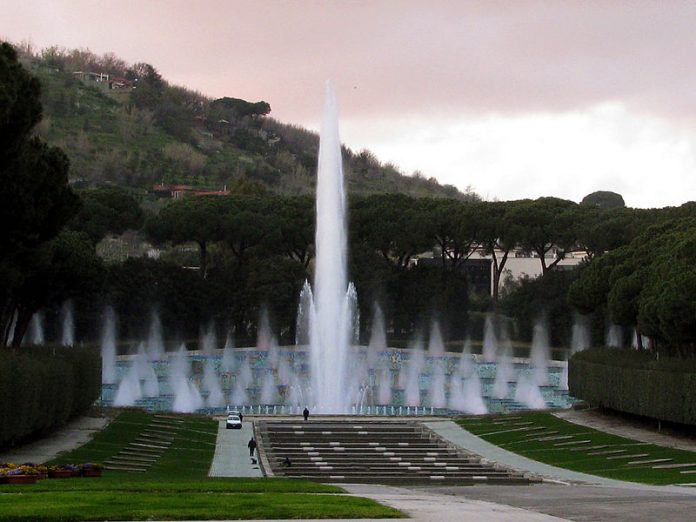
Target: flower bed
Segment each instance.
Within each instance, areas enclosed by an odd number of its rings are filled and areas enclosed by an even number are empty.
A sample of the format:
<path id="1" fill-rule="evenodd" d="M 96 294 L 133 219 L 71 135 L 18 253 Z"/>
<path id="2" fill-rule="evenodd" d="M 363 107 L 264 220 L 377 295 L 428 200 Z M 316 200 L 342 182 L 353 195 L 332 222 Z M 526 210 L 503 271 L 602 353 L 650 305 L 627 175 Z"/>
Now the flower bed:
<path id="1" fill-rule="evenodd" d="M 23 464 L 7 463 L 0 463 L 0 484 L 24 484 L 35 483 L 38 479 L 50 478 L 63 479 L 75 477 L 101 477 L 103 467 L 99 464 L 91 463 L 86 463 L 81 465 L 65 464 L 50 467 L 28 463 Z"/>

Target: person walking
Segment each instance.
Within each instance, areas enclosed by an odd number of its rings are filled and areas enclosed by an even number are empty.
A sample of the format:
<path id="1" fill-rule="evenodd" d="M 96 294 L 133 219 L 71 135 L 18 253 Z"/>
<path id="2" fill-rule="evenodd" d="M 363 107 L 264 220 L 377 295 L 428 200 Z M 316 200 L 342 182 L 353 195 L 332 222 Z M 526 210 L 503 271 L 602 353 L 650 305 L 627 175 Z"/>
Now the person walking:
<path id="1" fill-rule="evenodd" d="M 307 407 L 304 408 L 303 413 L 304 421 L 307 421 L 309 416 L 309 411 Z"/>
<path id="2" fill-rule="evenodd" d="M 249 455 L 250 457 L 254 457 L 255 449 L 256 451 L 257 444 L 254 438 L 252 437 L 249 441 L 247 447 L 248 445 L 249 451 Z"/>

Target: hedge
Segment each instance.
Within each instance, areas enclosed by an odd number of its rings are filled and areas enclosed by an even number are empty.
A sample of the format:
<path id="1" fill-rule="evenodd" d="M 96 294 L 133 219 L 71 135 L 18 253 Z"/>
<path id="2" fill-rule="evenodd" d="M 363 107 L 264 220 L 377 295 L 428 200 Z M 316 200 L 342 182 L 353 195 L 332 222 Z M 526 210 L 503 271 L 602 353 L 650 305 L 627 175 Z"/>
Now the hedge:
<path id="1" fill-rule="evenodd" d="M 10 447 L 25 438 L 42 434 L 62 425 L 71 417 L 85 412 L 101 394 L 101 361 L 97 349 L 81 347 L 24 347 L 18 351 L 0 350 L 0 449 Z"/>
<path id="2" fill-rule="evenodd" d="M 586 401 L 592 405 L 656 419 L 689 425 L 696 425 L 696 360 L 669 358 L 656 359 L 652 353 L 626 349 L 606 348 L 595 348 L 574 355 L 569 362 L 569 389 L 572 396 Z"/>

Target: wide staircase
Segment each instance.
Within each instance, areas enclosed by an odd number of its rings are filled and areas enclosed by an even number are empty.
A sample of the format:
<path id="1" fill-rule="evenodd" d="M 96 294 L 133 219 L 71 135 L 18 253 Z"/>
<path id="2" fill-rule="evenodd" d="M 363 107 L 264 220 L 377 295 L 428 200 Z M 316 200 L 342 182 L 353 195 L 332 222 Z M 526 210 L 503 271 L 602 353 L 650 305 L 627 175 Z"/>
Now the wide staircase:
<path id="1" fill-rule="evenodd" d="M 306 422 L 288 421 L 257 421 L 255 431 L 268 465 L 274 475 L 327 482 L 398 484 L 447 483 L 462 485 L 481 484 L 528 484 L 537 480 L 516 472 L 483 462 L 479 457 L 452 446 L 418 422 L 367 420 L 315 420 Z"/>

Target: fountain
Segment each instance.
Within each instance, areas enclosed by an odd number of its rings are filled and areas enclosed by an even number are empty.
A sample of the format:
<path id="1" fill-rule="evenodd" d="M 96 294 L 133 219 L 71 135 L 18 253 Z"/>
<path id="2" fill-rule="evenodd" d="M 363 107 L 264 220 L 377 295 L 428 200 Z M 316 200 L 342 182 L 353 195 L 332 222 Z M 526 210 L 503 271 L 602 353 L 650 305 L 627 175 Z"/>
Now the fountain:
<path id="1" fill-rule="evenodd" d="M 623 346 L 623 330 L 621 326 L 614 324 L 610 324 L 607 330 L 606 335 L 605 342 L 608 347 L 614 347 L 618 348 Z"/>
<path id="2" fill-rule="evenodd" d="M 116 382 L 116 318 L 113 308 L 107 307 L 105 311 L 105 320 L 102 334 L 101 345 L 102 367 L 102 382 L 105 384 L 112 384 Z"/>
<path id="3" fill-rule="evenodd" d="M 388 347 L 384 316 L 379 306 L 375 306 L 368 346 L 357 346 L 358 319 L 356 290 L 347 277 L 347 238 L 343 178 L 335 96 L 327 84 L 318 163 L 316 213 L 316 253 L 313 284 L 305 280 L 299 299 L 296 327 L 296 347 L 279 348 L 265 309 L 260 314 L 256 347 L 235 348 L 231 334 L 227 335 L 224 349 L 219 354 L 213 322 L 201 329 L 200 350 L 190 355 L 183 344 L 174 356 L 166 357 L 159 316 L 153 311 L 147 343 L 141 345 L 129 365 L 124 359 L 112 365 L 115 348 L 115 319 L 107 314 L 102 341 L 105 389 L 114 405 L 129 405 L 149 395 L 158 396 L 155 407 L 151 399 L 139 403 L 153 408 L 189 412 L 204 408 L 221 409 L 226 402 L 246 413 L 299 413 L 306 406 L 316 413 L 346 414 L 352 411 L 359 414 L 425 415 L 445 408 L 472 414 L 520 408 L 508 398 L 516 380 L 515 401 L 531 408 L 546 407 L 539 386 L 556 380 L 560 369 L 549 363 L 548 331 L 541 321 L 536 325 L 528 370 L 519 361 L 513 365 L 511 343 L 503 324 L 492 315 L 486 316 L 481 360 L 471 355 L 471 341 L 466 342 L 460 356 L 447 355 L 438 321 L 432 321 L 426 356 L 424 342 L 418 335 L 405 350 Z M 202 362 L 202 387 L 205 400 L 192 378 L 191 359 Z M 170 383 L 160 396 L 156 372 Z M 116 391 L 114 383 L 119 370 L 123 377 Z M 551 397 L 550 386 L 546 386 L 543 394 Z M 578 339 L 578 346 L 589 343 Z M 549 380 L 549 371 L 557 373 Z"/>
<path id="4" fill-rule="evenodd" d="M 150 360 L 153 361 L 161 360 L 164 356 L 165 352 L 162 331 L 162 327 L 158 312 L 154 309 L 151 313 L 151 320 L 148 337 L 146 350 Z"/>
<path id="5" fill-rule="evenodd" d="M 543 318 L 537 321 L 534 326 L 532 345 L 530 355 L 530 364 L 534 371 L 534 378 L 537 385 L 542 386 L 548 384 L 548 362 L 550 359 L 550 345 L 549 341 L 548 328 L 546 324 L 546 320 Z"/>
<path id="6" fill-rule="evenodd" d="M 571 337 L 571 353 L 576 353 L 584 350 L 590 347 L 591 339 L 590 330 L 587 317 L 583 316 L 579 314 L 575 314 Z"/>
<path id="7" fill-rule="evenodd" d="M 44 333 L 44 321 L 43 312 L 39 311 L 32 315 L 29 327 L 29 343 L 33 345 L 39 345 L 44 344 L 45 340 Z"/>
<path id="8" fill-rule="evenodd" d="M 73 346 L 75 341 L 74 309 L 72 301 L 65 301 L 62 306 L 61 311 L 61 322 L 62 324 L 61 341 L 62 346 Z"/>
<path id="9" fill-rule="evenodd" d="M 345 203 L 340 140 L 338 130 L 338 113 L 334 91 L 327 82 L 325 104 L 321 130 L 318 165 L 316 207 L 317 211 L 315 245 L 316 249 L 314 286 L 311 290 L 306 284 L 301 299 L 307 309 L 302 309 L 303 319 L 308 325 L 311 363 L 311 385 L 315 411 L 323 413 L 347 413 L 350 409 L 347 376 L 348 350 L 354 344 L 357 320 L 356 307 L 357 298 L 353 284 L 348 284 L 346 263 L 347 237 L 345 218 Z"/>
<path id="10" fill-rule="evenodd" d="M 233 370 L 234 366 L 234 342 L 231 333 L 228 333 L 226 339 L 225 345 L 224 345 L 222 358 L 221 363 L 221 368 L 223 372 L 229 373 Z"/>

